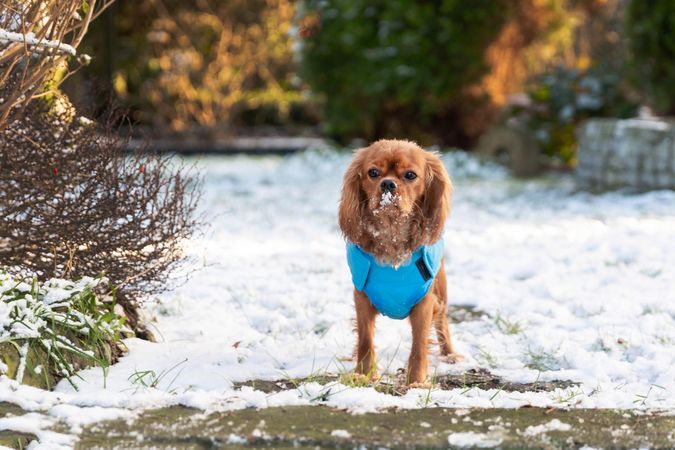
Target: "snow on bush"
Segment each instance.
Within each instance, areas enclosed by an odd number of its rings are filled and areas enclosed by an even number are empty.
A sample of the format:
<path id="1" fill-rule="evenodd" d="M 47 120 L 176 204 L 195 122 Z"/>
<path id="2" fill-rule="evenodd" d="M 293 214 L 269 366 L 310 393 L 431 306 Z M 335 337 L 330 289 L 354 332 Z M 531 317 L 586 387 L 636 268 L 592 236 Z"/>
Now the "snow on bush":
<path id="1" fill-rule="evenodd" d="M 169 274 L 185 260 L 183 244 L 197 229 L 197 219 L 193 214 L 199 195 L 199 184 L 193 171 L 178 164 L 167 155 L 140 151 L 126 156 L 119 150 L 127 147 L 130 135 L 120 136 L 113 114 L 92 125 L 78 115 L 65 98 L 62 102 L 34 102 L 26 108 L 26 118 L 10 122 L 0 133 L 0 259 L 6 267 L 18 266 L 30 271 L 42 279 L 55 278 L 75 279 L 92 274 L 103 273 L 117 289 L 117 300 L 129 314 L 129 325 L 139 332 L 133 310 L 144 297 L 157 294 L 170 287 Z"/>
<path id="2" fill-rule="evenodd" d="M 38 49 L 46 49 L 44 48 L 54 49 L 73 56 L 77 53 L 74 47 L 60 41 L 56 40 L 40 39 L 35 36 L 35 33 L 19 33 L 6 30 L 0 28 L 0 43 L 11 42 L 17 42 L 25 44 L 27 46 L 34 47 Z"/>
<path id="3" fill-rule="evenodd" d="M 0 357 L 5 361 L 0 364 L 1 371 L 14 377 L 19 382 L 23 381 L 28 369 L 38 376 L 46 369 L 59 378 L 64 377 L 68 379 L 79 369 L 77 362 L 107 366 L 110 362 L 99 354 L 100 346 L 118 342 L 121 333 L 129 332 L 124 325 L 124 319 L 114 313 L 114 301 L 107 303 L 102 302 L 93 291 L 108 282 L 104 277 L 84 277 L 77 281 L 54 279 L 41 283 L 35 278 L 16 278 L 0 270 L 0 344 L 8 344 L 15 348 L 19 355 L 19 361 L 16 370 L 9 371 L 8 360 L 10 347 L 0 347 Z M 31 349 L 40 363 L 30 368 L 29 350 Z"/>
<path id="4" fill-rule="evenodd" d="M 25 107 L 34 99 L 50 96 L 67 76 L 54 76 L 57 71 L 68 71 L 69 64 L 86 64 L 91 58 L 83 54 L 77 59 L 77 49 L 88 29 L 90 22 L 115 0 L 86 1 L 78 0 L 61 0 L 57 2 L 47 2 L 39 0 L 13 0 L 0 2 L 0 86 L 0 129 L 15 120 L 25 117 Z"/>

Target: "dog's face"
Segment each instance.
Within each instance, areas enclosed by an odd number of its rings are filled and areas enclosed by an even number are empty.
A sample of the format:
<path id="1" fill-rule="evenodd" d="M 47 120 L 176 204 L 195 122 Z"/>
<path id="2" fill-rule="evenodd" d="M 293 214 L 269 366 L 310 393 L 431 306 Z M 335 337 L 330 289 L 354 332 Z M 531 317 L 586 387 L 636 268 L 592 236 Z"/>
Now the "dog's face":
<path id="1" fill-rule="evenodd" d="M 357 151 L 345 175 L 340 210 L 340 226 L 345 236 L 352 242 L 359 243 L 364 233 L 364 218 L 386 218 L 393 222 L 415 224 L 416 228 L 410 232 L 418 233 L 425 244 L 433 243 L 439 238 L 448 212 L 452 186 L 448 176 L 441 162 L 435 154 L 424 150 L 412 142 L 396 140 L 380 140 L 365 148 Z"/>
<path id="2" fill-rule="evenodd" d="M 413 145 L 402 145 L 390 146 L 380 141 L 365 149 L 363 155 L 360 159 L 361 164 L 359 169 L 361 189 L 365 195 L 368 209 L 374 214 L 409 215 L 424 193 L 425 187 L 426 160 L 423 152 Z"/>

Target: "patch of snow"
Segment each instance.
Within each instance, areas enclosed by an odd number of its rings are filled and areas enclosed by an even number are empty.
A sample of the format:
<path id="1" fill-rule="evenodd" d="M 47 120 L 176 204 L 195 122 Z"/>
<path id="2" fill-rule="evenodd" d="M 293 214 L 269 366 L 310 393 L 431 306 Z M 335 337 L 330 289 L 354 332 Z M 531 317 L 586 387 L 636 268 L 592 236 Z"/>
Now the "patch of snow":
<path id="1" fill-rule="evenodd" d="M 459 432 L 457 433 L 453 433 L 448 436 L 448 444 L 452 446 L 463 448 L 486 448 L 499 446 L 503 442 L 501 438 L 493 434 L 488 434 L 472 432 Z"/>
<path id="2" fill-rule="evenodd" d="M 342 429 L 336 429 L 332 431 L 331 432 L 331 436 L 340 438 L 345 439 L 349 439 L 352 437 L 351 433 L 346 430 Z"/>
<path id="3" fill-rule="evenodd" d="M 227 444 L 240 445 L 246 445 L 249 441 L 244 437 L 235 434 L 230 433 L 226 442 Z"/>
<path id="4" fill-rule="evenodd" d="M 24 43 L 29 46 L 45 49 L 54 49 L 75 56 L 76 52 L 75 48 L 70 45 L 57 40 L 50 40 L 42 38 L 37 38 L 35 34 L 31 32 L 29 33 L 23 33 L 10 31 L 0 28 L 0 42 L 13 42 Z"/>
<path id="5" fill-rule="evenodd" d="M 524 436 L 529 436 L 529 437 L 552 431 L 567 431 L 571 430 L 571 425 L 560 421 L 559 419 L 554 419 L 549 422 L 545 424 L 538 425 L 528 426 L 523 433 Z"/>
<path id="6" fill-rule="evenodd" d="M 390 191 L 386 191 L 382 193 L 381 198 L 379 205 L 382 207 L 393 204 L 396 202 L 399 197 L 398 195 L 393 195 Z"/>
<path id="7" fill-rule="evenodd" d="M 124 419 L 128 420 L 135 418 L 136 414 L 128 409 L 93 406 L 80 406 L 64 404 L 60 404 L 54 406 L 48 410 L 48 416 L 59 419 L 69 425 L 71 429 L 76 432 L 80 432 L 82 427 L 105 420 Z"/>
<path id="8" fill-rule="evenodd" d="M 31 443 L 30 448 L 36 448 L 59 450 L 72 449 L 77 437 L 47 430 L 54 425 L 55 421 L 41 414 L 34 413 L 30 413 L 19 416 L 11 416 L 0 418 L 0 430 L 6 430 L 29 434 L 36 436 L 38 441 L 37 443 Z"/>

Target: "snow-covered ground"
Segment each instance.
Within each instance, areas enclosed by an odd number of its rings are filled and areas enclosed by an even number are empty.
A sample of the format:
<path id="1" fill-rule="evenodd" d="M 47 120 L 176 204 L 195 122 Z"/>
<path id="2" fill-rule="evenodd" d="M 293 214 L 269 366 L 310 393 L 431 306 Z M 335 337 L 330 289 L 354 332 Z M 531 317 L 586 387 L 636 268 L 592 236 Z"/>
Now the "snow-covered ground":
<path id="1" fill-rule="evenodd" d="M 581 383 L 578 387 L 542 393 L 516 393 L 459 389 L 447 391 L 414 389 L 399 398 L 364 388 L 309 383 L 289 391 L 268 395 L 250 388 L 234 389 L 232 382 L 346 373 L 354 364 L 346 360 L 354 345 L 352 288 L 336 217 L 342 175 L 350 155 L 328 152 L 310 152 L 289 157 L 206 157 L 196 161 L 206 179 L 202 207 L 212 224 L 206 236 L 188 244 L 199 269 L 184 286 L 163 295 L 155 307 L 157 343 L 128 339 L 129 353 L 105 375 L 100 368 L 82 371 L 77 392 L 65 381 L 52 394 L 0 379 L 0 398 L 37 412 L 30 423 L 64 421 L 76 430 L 86 423 L 119 415 L 131 417 L 145 408 L 177 404 L 212 410 L 297 404 L 325 404 L 358 412 L 388 407 L 516 407 L 524 405 L 592 408 L 599 407 L 675 410 L 675 192 L 661 191 L 634 195 L 619 193 L 596 195 L 576 191 L 573 180 L 563 176 L 524 182 L 511 180 L 498 168 L 482 165 L 460 153 L 443 156 L 455 185 L 454 208 L 445 236 L 450 305 L 469 305 L 487 313 L 478 319 L 450 325 L 456 347 L 467 359 L 456 366 L 439 362 L 434 349 L 430 371 L 438 375 L 482 366 L 510 381 L 569 379 Z M 411 342 L 408 322 L 378 318 L 376 338 L 380 371 L 393 374 L 405 365 Z M 64 437 L 49 435 L 45 439 L 53 443 Z"/>

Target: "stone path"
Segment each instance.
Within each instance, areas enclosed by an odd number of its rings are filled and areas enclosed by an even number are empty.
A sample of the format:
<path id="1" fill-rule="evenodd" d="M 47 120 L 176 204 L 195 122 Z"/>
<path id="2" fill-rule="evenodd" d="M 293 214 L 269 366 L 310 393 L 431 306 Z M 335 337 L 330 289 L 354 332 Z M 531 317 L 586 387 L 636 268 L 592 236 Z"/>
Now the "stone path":
<path id="1" fill-rule="evenodd" d="M 515 410 L 493 409 L 462 410 L 433 408 L 358 415 L 319 406 L 243 410 L 234 412 L 207 414 L 184 408 L 171 408 L 146 412 L 140 419 L 130 425 L 125 422 L 110 422 L 85 430 L 77 448 L 183 448 L 187 449 L 230 448 L 378 448 L 404 449 L 413 448 L 443 448 L 479 445 L 504 448 L 578 448 L 584 445 L 600 448 L 672 448 L 675 429 L 675 417 L 655 415 L 638 415 L 608 410 L 581 410 L 571 411 L 524 408 Z"/>
<path id="2" fill-rule="evenodd" d="M 675 417 L 656 413 L 641 413 L 612 410 L 571 410 L 530 408 L 510 409 L 454 409 L 432 408 L 413 410 L 394 410 L 377 414 L 356 415 L 322 406 L 299 406 L 209 413 L 181 407 L 175 407 L 146 411 L 131 423 L 122 420 L 103 422 L 84 429 L 75 448 L 84 449 L 112 448 L 127 449 L 142 449 L 281 448 L 387 448 L 393 449 L 498 447 L 504 449 L 543 448 L 547 449 L 592 447 L 597 448 L 673 448 L 675 441 Z M 29 434 L 0 431 L 0 445 L 23 448 L 36 438 Z M 3 402 L 0 406 L 0 416 L 22 415 L 21 408 Z"/>

